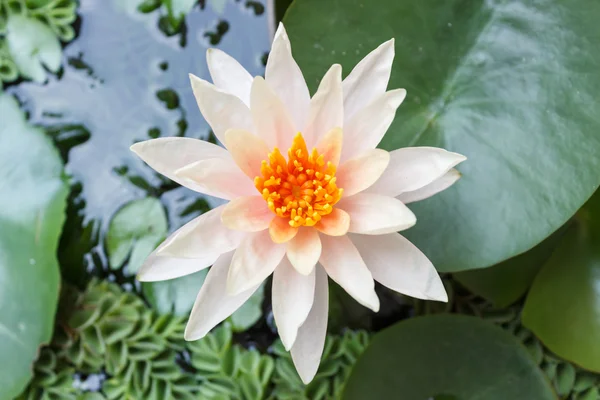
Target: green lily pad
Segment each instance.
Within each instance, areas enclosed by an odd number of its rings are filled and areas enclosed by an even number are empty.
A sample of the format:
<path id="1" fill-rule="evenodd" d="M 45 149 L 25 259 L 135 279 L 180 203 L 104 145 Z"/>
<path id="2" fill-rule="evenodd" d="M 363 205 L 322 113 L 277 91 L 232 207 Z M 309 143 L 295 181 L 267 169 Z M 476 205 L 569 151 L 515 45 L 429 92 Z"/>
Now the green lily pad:
<path id="1" fill-rule="evenodd" d="M 193 274 L 165 281 L 157 282 L 143 282 L 142 287 L 145 296 L 153 307 L 161 314 L 174 314 L 180 316 L 187 316 L 191 310 L 195 300 L 206 277 L 208 270 L 204 269 Z"/>
<path id="2" fill-rule="evenodd" d="M 47 76 L 44 67 L 48 68 L 51 72 L 57 72 L 61 64 L 62 51 L 60 43 L 56 35 L 51 28 L 36 19 L 18 15 L 10 15 L 7 24 L 6 40 L 8 45 L 9 51 L 17 67 L 23 76 L 31 79 L 37 82 L 44 82 Z"/>
<path id="3" fill-rule="evenodd" d="M 418 217 L 417 225 L 405 233 L 433 262 L 440 271 L 456 271 L 488 267 L 529 250 L 565 223 L 585 202 L 600 184 L 600 118 L 600 104 L 595 100 L 600 89 L 600 55 L 594 41 L 580 39 L 600 37 L 600 2 L 588 0 L 512 0 L 498 1 L 476 0 L 383 0 L 375 2 L 348 0 L 335 1 L 295 0 L 284 17 L 297 60 L 312 91 L 331 64 L 341 62 L 346 75 L 363 56 L 383 42 L 394 37 L 396 53 L 389 88 L 407 88 L 408 96 L 380 146 L 389 150 L 407 146 L 438 146 L 467 155 L 468 161 L 459 166 L 463 178 L 450 189 L 432 198 L 411 206 Z"/>
<path id="4" fill-rule="evenodd" d="M 557 400 L 547 379 L 523 346 L 512 335 L 488 322 L 472 317 L 456 315 L 437 315 L 410 319 L 399 323 L 375 335 L 370 345 L 356 363 L 346 384 L 343 400 L 390 399 L 401 398 L 405 400 L 448 399 L 469 400 Z"/>
<path id="5" fill-rule="evenodd" d="M 63 178 L 63 166 L 58 152 L 43 131 L 30 125 L 26 120 L 16 100 L 7 94 L 0 94 L 0 113 L 2 120 L 0 127 L 0 302 L 2 310 L 0 314 L 0 353 L 4 361 L 0 367 L 0 399 L 11 399 L 20 393 L 32 375 L 31 363 L 36 359 L 39 345 L 49 342 L 52 335 L 59 288 L 60 277 L 56 254 L 60 234 L 65 217 L 64 213 L 68 189 Z"/>
<path id="6" fill-rule="evenodd" d="M 567 232 L 562 242 L 537 276 L 528 295 L 523 311 L 522 318 L 523 324 L 534 332 L 549 349 L 558 355 L 587 369 L 600 373 L 600 297 L 600 194 L 596 194 L 577 215 L 574 222 Z"/>
<path id="7" fill-rule="evenodd" d="M 106 246 L 111 268 L 118 269 L 128 260 L 126 271 L 130 274 L 135 274 L 141 266 L 146 258 L 167 235 L 167 221 L 164 209 L 159 200 L 154 198 L 146 198 L 139 200 L 135 200 L 127 204 L 116 213 L 110 223 L 106 239 Z"/>
<path id="8" fill-rule="evenodd" d="M 544 263 L 548 260 L 563 237 L 566 229 L 564 227 L 527 252 L 489 268 L 476 270 L 464 271 L 453 274 L 454 278 L 472 292 L 490 301 L 498 308 L 504 308 L 519 300 L 527 292 Z"/>

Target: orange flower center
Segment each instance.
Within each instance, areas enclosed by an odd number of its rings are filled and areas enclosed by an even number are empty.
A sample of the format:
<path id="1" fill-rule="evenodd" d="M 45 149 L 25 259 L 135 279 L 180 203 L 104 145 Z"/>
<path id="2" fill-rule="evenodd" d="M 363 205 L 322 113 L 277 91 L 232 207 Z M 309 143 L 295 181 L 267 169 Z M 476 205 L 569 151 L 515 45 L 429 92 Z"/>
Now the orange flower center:
<path id="1" fill-rule="evenodd" d="M 289 223 L 292 227 L 313 226 L 324 216 L 332 212 L 334 206 L 341 198 L 343 189 L 337 187 L 335 178 L 336 166 L 324 160 L 324 156 L 314 149 L 309 154 L 302 134 L 298 133 L 295 137 L 291 147 L 288 151 L 288 160 L 285 159 L 277 147 L 268 156 L 268 160 L 262 161 L 261 170 L 262 176 L 257 176 L 254 181 L 256 187 L 266 201 L 270 210 L 280 217 L 289 218 Z"/>

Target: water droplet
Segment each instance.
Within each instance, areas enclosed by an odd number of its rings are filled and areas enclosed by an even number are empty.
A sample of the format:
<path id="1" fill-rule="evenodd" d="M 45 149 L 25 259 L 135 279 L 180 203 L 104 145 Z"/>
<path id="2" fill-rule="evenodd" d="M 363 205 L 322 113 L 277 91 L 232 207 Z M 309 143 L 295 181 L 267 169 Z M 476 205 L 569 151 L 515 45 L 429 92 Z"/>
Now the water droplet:
<path id="1" fill-rule="evenodd" d="M 34 265 L 36 264 L 36 260 L 34 258 L 30 258 L 29 261 L 30 265 Z"/>
<path id="2" fill-rule="evenodd" d="M 446 25 L 450 28 L 452 27 L 452 23 L 450 22 Z"/>

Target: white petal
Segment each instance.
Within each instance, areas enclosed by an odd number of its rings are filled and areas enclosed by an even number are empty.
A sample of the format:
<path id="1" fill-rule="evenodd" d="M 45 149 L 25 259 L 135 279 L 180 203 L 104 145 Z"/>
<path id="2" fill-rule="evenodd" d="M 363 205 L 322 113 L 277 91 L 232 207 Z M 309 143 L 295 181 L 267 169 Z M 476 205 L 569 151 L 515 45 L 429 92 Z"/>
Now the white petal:
<path id="1" fill-rule="evenodd" d="M 314 227 L 319 231 L 327 235 L 334 236 L 342 236 L 348 233 L 350 222 L 350 218 L 349 214 L 339 208 L 334 207 L 331 213 L 324 216 L 321 219 Z"/>
<path id="2" fill-rule="evenodd" d="M 350 221 L 349 232 L 373 235 L 378 235 L 396 232 L 407 229 L 415 225 L 416 221 L 416 217 L 411 210 L 400 201 L 392 197 L 368 193 L 359 193 L 355 195 L 347 198 L 343 198 L 336 206 L 345 211 L 350 215 Z"/>
<path id="3" fill-rule="evenodd" d="M 337 167 L 339 163 L 342 150 L 343 141 L 343 133 L 341 128 L 334 128 L 321 137 L 316 147 L 319 153 L 319 154 L 323 155 L 325 163 L 330 162 Z"/>
<path id="4" fill-rule="evenodd" d="M 305 276 L 298 273 L 285 257 L 275 270 L 273 275 L 272 294 L 272 304 L 273 314 L 277 327 L 279 335 L 284 345 L 285 349 L 289 351 L 296 339 L 299 327 L 305 322 L 313 303 L 315 288 L 315 274 L 314 269 L 309 275 Z"/>
<path id="5" fill-rule="evenodd" d="M 426 256 L 414 245 L 398 233 L 377 236 L 349 235 L 356 246 L 372 274 L 374 279 L 390 289 L 416 298 L 446 302 L 448 298 L 443 284 L 435 268 Z"/>
<path id="6" fill-rule="evenodd" d="M 379 310 L 379 300 L 375 292 L 374 283 L 372 276 L 356 248 L 352 243 L 348 236 L 335 237 L 333 236 L 321 235 L 321 240 L 323 248 L 319 262 L 320 261 L 329 277 L 337 283 L 358 302 L 364 306 L 369 308 L 376 312 Z"/>
<path id="7" fill-rule="evenodd" d="M 228 275 L 227 290 L 231 294 L 238 294 L 254 286 L 259 284 L 271 274 L 284 257 L 286 248 L 285 244 L 276 244 L 271 239 L 267 229 L 261 232 L 250 234 L 242 241 L 239 247 L 235 252 Z"/>
<path id="8" fill-rule="evenodd" d="M 237 198 L 226 204 L 221 217 L 223 224 L 230 229 L 238 231 L 253 232 L 261 231 L 269 228 L 269 226 L 275 215 L 268 207 L 266 201 L 260 196 L 250 196 Z"/>
<path id="9" fill-rule="evenodd" d="M 214 85 L 220 89 L 237 97 L 244 102 L 246 106 L 250 107 L 250 92 L 253 78 L 239 62 L 221 50 L 214 48 L 207 49 L 207 63 Z"/>
<path id="10" fill-rule="evenodd" d="M 301 70 L 292 56 L 291 45 L 286 32 L 284 26 L 280 23 L 274 38 L 273 44 L 268 57 L 265 73 L 265 80 L 281 100 L 289 112 L 294 124 L 296 132 L 303 131 L 305 126 L 309 110 L 310 95 Z"/>
<path id="11" fill-rule="evenodd" d="M 146 259 L 137 274 L 136 279 L 142 282 L 151 282 L 168 280 L 188 275 L 209 267 L 217 260 L 220 255 L 212 252 L 203 254 L 202 258 L 176 258 L 168 256 L 159 256 L 154 250 Z"/>
<path id="12" fill-rule="evenodd" d="M 430 197 L 452 186 L 461 176 L 460 172 L 456 169 L 452 169 L 439 178 L 427 185 L 419 189 L 403 193 L 396 197 L 406 204 L 413 202 L 420 201 Z"/>
<path id="13" fill-rule="evenodd" d="M 334 128 L 341 128 L 343 124 L 344 111 L 343 104 L 343 97 L 341 79 L 342 67 L 338 64 L 333 64 L 324 76 L 319 85 L 317 91 L 310 102 L 310 110 L 307 124 L 303 134 L 306 142 L 309 149 L 313 147 L 321 137 Z"/>
<path id="14" fill-rule="evenodd" d="M 214 196 L 225 199 L 232 199 L 241 196 L 248 196 L 258 193 L 253 183 L 240 169 L 231 157 L 226 158 L 214 158 L 202 160 L 188 165 L 176 171 L 175 174 L 186 186 L 198 185 L 204 189 L 204 193 L 210 193 Z"/>
<path id="15" fill-rule="evenodd" d="M 345 121 L 349 121 L 354 115 L 358 111 L 369 104 L 376 98 L 385 92 L 391 74 L 392 64 L 394 57 L 394 39 L 391 39 L 378 47 L 360 61 L 346 78 L 343 82 L 344 104 Z"/>
<path id="16" fill-rule="evenodd" d="M 171 257 L 199 259 L 203 259 L 212 254 L 216 256 L 230 251 L 236 248 L 241 242 L 247 233 L 230 230 L 221 222 L 221 216 L 226 204 L 203 214 L 186 224 L 163 242 L 156 251 L 159 256 L 164 257 Z"/>
<path id="17" fill-rule="evenodd" d="M 326 337 L 329 304 L 328 299 L 328 283 L 326 273 L 318 266 L 315 272 L 315 295 L 313 304 L 306 320 L 299 329 L 297 337 L 291 349 L 291 354 L 293 362 L 303 383 L 308 384 L 315 376 L 319 366 L 323 351 Z"/>
<path id="18" fill-rule="evenodd" d="M 253 181 L 256 176 L 261 176 L 261 170 L 262 160 L 268 159 L 269 149 L 266 143 L 259 137 L 247 131 L 241 130 L 228 130 L 225 135 L 225 142 L 235 162 L 242 171 Z"/>
<path id="19" fill-rule="evenodd" d="M 405 192 L 417 190 L 431 183 L 445 174 L 455 166 L 467 158 L 457 153 L 450 152 L 440 148 L 428 147 L 410 147 L 403 148 L 390 152 L 390 161 L 388 166 L 376 183 L 369 188 L 369 192 L 395 197 Z"/>
<path id="20" fill-rule="evenodd" d="M 190 164 L 206 159 L 217 158 L 225 160 L 230 159 L 230 157 L 226 150 L 221 147 L 205 141 L 191 138 L 173 137 L 164 137 L 136 143 L 129 148 L 152 168 L 156 171 L 172 180 L 193 190 L 218 197 L 216 193 L 211 193 L 209 189 L 201 185 L 196 184 L 192 182 L 187 182 L 176 176 L 176 171 Z"/>
<path id="21" fill-rule="evenodd" d="M 253 83 L 251 91 L 251 108 L 252 116 L 257 135 L 263 139 L 270 148 L 278 147 L 284 151 L 290 147 L 294 136 L 297 133 L 288 111 L 283 103 L 262 77 L 255 77 Z"/>
<path id="22" fill-rule="evenodd" d="M 379 149 L 372 149 L 355 158 L 348 160 L 341 165 L 337 173 L 337 181 L 336 183 L 339 188 L 344 188 L 343 196 L 351 196 L 368 188 L 378 181 L 386 169 L 390 160 L 390 154 L 386 151 Z"/>
<path id="23" fill-rule="evenodd" d="M 317 230 L 313 228 L 305 227 L 299 229 L 297 234 L 289 243 L 287 247 L 287 257 L 291 263 L 291 264 L 300 274 L 307 275 L 312 272 L 320 257 L 322 249 L 321 242 Z"/>
<path id="24" fill-rule="evenodd" d="M 247 301 L 258 288 L 260 283 L 235 296 L 231 296 L 226 293 L 227 277 L 230 264 L 233 256 L 233 252 L 222 254 L 209 271 L 198 295 L 190 315 L 189 321 L 186 327 L 184 337 L 188 341 L 201 339 L 213 328 L 237 310 L 241 305 Z"/>
<path id="25" fill-rule="evenodd" d="M 366 150 L 376 148 L 387 131 L 394 119 L 397 109 L 406 97 L 406 90 L 402 89 L 395 89 L 387 92 L 377 98 L 367 106 L 354 114 L 353 118 L 344 126 L 344 145 L 342 153 L 342 160 L 346 160 L 358 156 Z"/>
<path id="26" fill-rule="evenodd" d="M 214 85 L 195 76 L 190 73 L 190 79 L 194 95 L 200 110 L 203 116 L 211 127 L 216 137 L 224 144 L 224 133 L 230 129 L 239 129 L 254 132 L 254 127 L 252 121 L 252 116 L 248 107 L 236 96 L 219 89 Z"/>

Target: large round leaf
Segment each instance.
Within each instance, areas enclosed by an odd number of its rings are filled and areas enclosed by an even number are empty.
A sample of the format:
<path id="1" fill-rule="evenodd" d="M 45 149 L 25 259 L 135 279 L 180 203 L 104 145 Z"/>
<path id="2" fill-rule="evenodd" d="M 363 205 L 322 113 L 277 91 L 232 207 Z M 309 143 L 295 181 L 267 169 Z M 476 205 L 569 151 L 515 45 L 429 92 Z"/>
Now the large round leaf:
<path id="1" fill-rule="evenodd" d="M 355 365 L 344 392 L 344 400 L 383 399 L 421 400 L 432 399 L 487 400 L 545 400 L 556 399 L 548 381 L 526 350 L 513 336 L 488 322 L 472 317 L 453 315 L 438 315 L 410 319 L 399 323 L 375 335 L 370 345 Z"/>
<path id="2" fill-rule="evenodd" d="M 600 103 L 596 101 L 600 86 L 600 55 L 596 44 L 600 34 L 600 2 L 588 0 L 561 1 L 557 0 L 378 0 L 369 2 L 362 0 L 295 0 L 284 17 L 299 65 L 313 91 L 319 79 L 333 62 L 342 63 L 346 74 L 367 53 L 385 40 L 396 38 L 396 54 L 389 88 L 407 88 L 408 96 L 381 145 L 390 150 L 407 146 L 437 146 L 464 154 L 470 159 L 459 167 L 464 177 L 455 186 L 441 194 L 414 206 L 418 219 L 417 226 L 407 232 L 407 236 L 430 257 L 440 271 L 454 271 L 487 267 L 530 249 L 563 224 L 591 195 L 600 183 Z"/>
<path id="3" fill-rule="evenodd" d="M 528 295 L 522 316 L 523 324 L 534 332 L 548 348 L 560 356 L 593 371 L 600 372 L 600 194 L 596 194 L 578 214 L 560 246 L 556 250 L 537 276 Z"/>
<path id="4" fill-rule="evenodd" d="M 63 167 L 59 154 L 42 131 L 29 125 L 14 98 L 5 94 L 0 96 L 0 113 L 2 120 L 0 127 L 0 310 L 0 351 L 2 362 L 0 366 L 0 399 L 10 399 L 18 395 L 32 375 L 31 365 L 37 356 L 38 347 L 51 339 L 59 289 L 59 270 L 56 258 L 56 251 L 63 222 L 66 203 L 67 188 L 61 176 Z"/>

